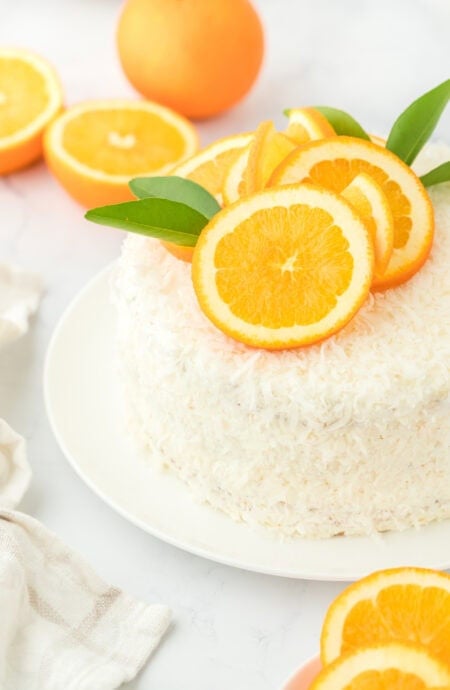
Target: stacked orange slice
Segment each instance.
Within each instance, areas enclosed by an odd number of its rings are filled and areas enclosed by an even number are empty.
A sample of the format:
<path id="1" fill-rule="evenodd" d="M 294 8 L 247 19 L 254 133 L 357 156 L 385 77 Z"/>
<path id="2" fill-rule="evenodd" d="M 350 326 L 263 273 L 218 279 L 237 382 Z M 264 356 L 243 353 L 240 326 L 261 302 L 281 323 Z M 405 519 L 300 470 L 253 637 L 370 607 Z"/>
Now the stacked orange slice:
<path id="1" fill-rule="evenodd" d="M 375 275 L 374 288 L 383 289 L 397 285 L 407 280 L 423 265 L 429 254 L 432 245 L 434 225 L 433 212 L 429 197 L 422 184 L 413 171 L 396 156 L 386 149 L 372 142 L 350 137 L 341 136 L 326 140 L 315 141 L 298 148 L 283 161 L 273 173 L 270 184 L 276 187 L 297 182 L 309 182 L 342 194 L 359 174 L 365 173 L 378 183 L 385 197 L 393 218 L 393 244 L 392 255 L 384 271 Z"/>
<path id="2" fill-rule="evenodd" d="M 311 686 L 311 690 L 402 690 L 427 690 L 450 687 L 450 576 L 435 571 L 416 568 L 399 568 L 375 573 L 348 587 L 332 604 L 325 618 L 321 639 L 321 659 L 323 668 Z"/>
<path id="3" fill-rule="evenodd" d="M 289 124 L 284 132 L 278 132 L 271 121 L 262 122 L 252 134 L 240 135 L 217 142 L 176 168 L 172 174 L 188 177 L 202 184 L 225 206 L 204 229 L 195 249 L 167 246 L 170 251 L 187 260 L 193 257 L 193 282 L 200 306 L 211 321 L 225 333 L 251 346 L 273 349 L 297 347 L 318 342 L 341 329 L 355 314 L 364 302 L 370 289 L 381 290 L 401 284 L 414 275 L 427 259 L 432 245 L 434 224 L 432 206 L 423 185 L 411 169 L 385 147 L 381 141 L 337 135 L 323 114 L 311 107 L 288 110 Z"/>
<path id="4" fill-rule="evenodd" d="M 246 198 L 217 214 L 203 231 L 194 252 L 192 277 L 200 306 L 208 317 L 223 331 L 236 339 L 253 346 L 274 349 L 297 347 L 324 339 L 343 327 L 354 315 L 366 298 L 372 282 L 374 259 L 373 244 L 364 222 L 342 197 L 325 189 L 303 184 L 262 191 Z"/>
<path id="5" fill-rule="evenodd" d="M 219 205 L 218 210 L 203 217 L 200 235 L 191 236 L 188 248 L 164 241 L 165 247 L 178 258 L 193 262 L 192 278 L 199 305 L 210 320 L 226 334 L 250 346 L 277 350 L 300 347 L 317 343 L 341 330 L 355 315 L 365 302 L 370 290 L 384 290 L 404 283 L 422 267 L 431 251 L 434 231 L 433 209 L 425 187 L 413 171 L 377 137 L 370 137 L 352 117 L 338 110 L 323 107 L 288 110 L 289 124 L 283 132 L 277 131 L 272 121 L 264 121 L 252 132 L 221 139 L 172 168 L 170 175 L 187 179 L 204 187 Z M 189 206 L 190 192 L 186 191 L 186 199 Z M 152 233 L 151 222 L 145 231 Z M 159 229 L 155 237 L 163 238 Z M 342 133 L 350 130 L 355 136 Z"/>

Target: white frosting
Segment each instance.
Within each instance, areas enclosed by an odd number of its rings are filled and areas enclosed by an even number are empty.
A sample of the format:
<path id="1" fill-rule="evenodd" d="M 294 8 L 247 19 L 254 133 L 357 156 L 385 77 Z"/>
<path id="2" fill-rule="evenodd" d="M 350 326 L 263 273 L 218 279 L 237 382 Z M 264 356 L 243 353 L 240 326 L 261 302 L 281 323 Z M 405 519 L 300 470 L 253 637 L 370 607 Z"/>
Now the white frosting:
<path id="1" fill-rule="evenodd" d="M 403 528 L 450 516 L 450 185 L 444 184 L 430 190 L 436 213 L 436 238 L 430 259 L 419 273 L 403 286 L 373 295 L 349 325 L 332 338 L 316 346 L 279 353 L 252 349 L 225 336 L 209 322 L 198 307 L 190 277 L 190 266 L 173 258 L 155 241 L 132 235 L 125 240 L 114 289 L 119 315 L 119 354 L 131 432 L 147 448 L 149 460 L 169 468 L 193 489 L 197 497 L 239 520 L 267 525 L 285 535 L 300 534 L 312 537 L 324 537 L 339 533 L 354 534 Z M 422 172 L 450 157 L 450 149 L 433 145 L 424 152 L 418 165 Z"/>

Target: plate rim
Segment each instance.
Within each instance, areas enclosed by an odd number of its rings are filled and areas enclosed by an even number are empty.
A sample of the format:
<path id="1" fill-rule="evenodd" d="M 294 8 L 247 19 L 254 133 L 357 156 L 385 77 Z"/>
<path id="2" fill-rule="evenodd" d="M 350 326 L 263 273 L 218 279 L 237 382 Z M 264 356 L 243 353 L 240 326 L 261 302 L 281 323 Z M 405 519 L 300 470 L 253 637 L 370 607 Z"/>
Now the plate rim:
<path id="1" fill-rule="evenodd" d="M 50 338 L 45 355 L 43 371 L 43 390 L 44 404 L 50 427 L 61 452 L 79 479 L 85 483 L 93 493 L 122 518 L 154 537 L 184 551 L 217 563 L 249 572 L 292 579 L 326 582 L 347 582 L 357 580 L 365 575 L 360 571 L 356 572 L 357 568 L 351 568 L 346 572 L 325 572 L 319 569 L 300 572 L 301 568 L 295 571 L 289 569 L 281 570 L 241 561 L 235 558 L 218 553 L 185 541 L 163 531 L 158 526 L 154 526 L 130 512 L 98 486 L 79 465 L 59 429 L 55 417 L 51 397 L 51 370 L 53 363 L 53 356 L 60 337 L 73 312 L 92 290 L 109 276 L 117 264 L 117 259 L 107 265 L 88 280 L 86 284 L 72 298 L 60 316 Z M 329 543 L 335 539 L 357 540 L 361 539 L 366 540 L 372 537 L 363 535 L 359 537 L 332 537 L 327 539 L 315 540 L 298 537 L 298 541 Z M 439 570 L 450 569 L 450 553 L 447 559 L 425 566 Z M 216 513 L 215 509 L 203 503 L 202 508 Z M 421 528 L 423 530 L 438 523 L 434 522 Z M 190 495 L 189 489 L 180 483 Z M 241 525 L 246 528 L 251 530 L 251 526 Z M 440 522 L 448 522 L 450 527 L 450 520 Z M 407 532 L 416 528 L 410 528 Z"/>

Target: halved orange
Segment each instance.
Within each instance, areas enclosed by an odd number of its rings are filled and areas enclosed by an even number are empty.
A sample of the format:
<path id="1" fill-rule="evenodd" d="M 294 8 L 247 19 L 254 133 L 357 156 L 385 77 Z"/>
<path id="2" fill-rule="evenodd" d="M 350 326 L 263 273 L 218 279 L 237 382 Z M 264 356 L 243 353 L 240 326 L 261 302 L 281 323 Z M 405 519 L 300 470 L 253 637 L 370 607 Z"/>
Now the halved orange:
<path id="1" fill-rule="evenodd" d="M 242 199 L 218 213 L 202 231 L 194 252 L 192 277 L 199 304 L 208 318 L 223 332 L 248 345 L 270 349 L 282 349 L 303 346 L 325 339 L 343 327 L 354 315 L 367 297 L 372 279 L 374 259 L 373 245 L 365 225 L 353 208 L 340 195 L 309 185 L 293 185 L 288 187 L 266 190 Z"/>
<path id="2" fill-rule="evenodd" d="M 365 223 L 374 242 L 375 256 L 375 275 L 381 277 L 386 269 L 392 254 L 394 243 L 394 225 L 392 213 L 386 196 L 381 187 L 374 179 L 366 173 L 359 173 L 341 193 L 344 198 L 357 210 Z"/>
<path id="3" fill-rule="evenodd" d="M 248 161 L 250 153 L 250 144 L 240 153 L 238 157 L 231 166 L 225 178 L 223 189 L 223 202 L 225 206 L 235 202 L 246 194 L 245 173 L 248 165 Z"/>
<path id="4" fill-rule="evenodd" d="M 288 125 L 284 133 L 299 146 L 309 141 L 321 139 L 336 136 L 335 131 L 324 115 L 314 108 L 310 107 L 288 109 L 286 112 L 289 119 Z"/>
<path id="5" fill-rule="evenodd" d="M 146 101 L 109 100 L 86 102 L 72 107 L 54 121 L 47 131 L 44 140 L 45 153 L 48 164 L 55 176 L 72 196 L 82 204 L 89 207 L 121 202 L 133 198 L 128 186 L 129 179 L 138 176 L 167 174 L 177 162 L 191 155 L 198 148 L 198 137 L 192 124 L 178 114 L 158 104 Z"/>
<path id="6" fill-rule="evenodd" d="M 324 664 L 328 664 L 344 653 L 356 650 L 364 646 L 392 641 L 411 641 L 423 644 L 437 657 L 450 664 L 450 576 L 436 571 L 416 568 L 400 568 L 375 573 L 348 587 L 331 605 L 324 622 L 321 640 L 321 656 Z"/>
<path id="7" fill-rule="evenodd" d="M 215 196 L 218 202 L 222 205 L 222 191 L 226 175 L 234 162 L 242 151 L 249 145 L 253 138 L 253 133 L 246 133 L 223 138 L 203 149 L 180 165 L 171 170 L 171 174 L 190 179 L 205 187 L 211 194 Z"/>
<path id="8" fill-rule="evenodd" d="M 42 58 L 23 50 L 8 48 L 0 48 L 0 174 L 5 174 L 26 166 L 42 155 L 42 136 L 45 128 L 62 108 L 62 91 L 59 79 L 51 66 Z"/>
<path id="9" fill-rule="evenodd" d="M 264 189 L 270 177 L 277 166 L 296 148 L 296 144 L 285 135 L 277 131 L 271 121 L 266 121 L 261 123 L 255 131 L 254 138 L 250 146 L 247 166 L 244 172 L 244 177 L 245 193 L 248 195 Z"/>
<path id="10" fill-rule="evenodd" d="M 345 654 L 323 669 L 312 683 L 309 690 L 430 690 L 434 688 L 444 688 L 450 686 L 450 665 L 435 657 L 423 646 L 410 643 L 390 642 L 390 643 L 361 648 L 352 653 Z"/>
<path id="11" fill-rule="evenodd" d="M 417 272 L 427 259 L 431 249 L 434 231 L 433 209 L 427 192 L 415 173 L 395 155 L 386 149 L 369 141 L 345 136 L 340 136 L 309 143 L 295 150 L 275 171 L 270 181 L 271 185 L 291 184 L 295 182 L 310 182 L 340 193 L 349 185 L 356 176 L 363 172 L 371 176 L 381 187 L 388 200 L 394 220 L 394 247 L 391 259 L 383 276 L 375 279 L 374 286 L 379 289 L 385 289 L 404 282 Z"/>

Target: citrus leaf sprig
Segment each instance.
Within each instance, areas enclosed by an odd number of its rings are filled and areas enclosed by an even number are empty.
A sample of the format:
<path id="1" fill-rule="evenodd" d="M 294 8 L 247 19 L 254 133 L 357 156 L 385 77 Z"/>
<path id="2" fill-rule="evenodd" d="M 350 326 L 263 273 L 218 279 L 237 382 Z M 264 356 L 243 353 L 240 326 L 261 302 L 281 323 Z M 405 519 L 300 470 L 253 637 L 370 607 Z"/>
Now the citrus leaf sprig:
<path id="1" fill-rule="evenodd" d="M 333 128 L 336 134 L 355 137 L 370 140 L 370 137 L 362 127 L 351 115 L 344 111 L 339 109 L 326 106 L 314 106 L 314 108 L 324 115 Z"/>
<path id="2" fill-rule="evenodd" d="M 420 178 L 422 183 L 426 187 L 431 186 L 445 182 L 450 181 L 450 161 L 447 161 L 438 166 L 427 173 Z"/>
<path id="3" fill-rule="evenodd" d="M 446 106 L 450 100 L 450 78 L 412 102 L 399 116 L 393 125 L 386 143 L 386 147 L 410 166 L 432 134 Z"/>
<path id="4" fill-rule="evenodd" d="M 399 116 L 393 124 L 386 143 L 386 148 L 391 151 L 407 164 L 411 165 L 433 133 L 444 110 L 450 100 L 450 80 L 449 78 L 412 102 Z M 327 106 L 313 106 L 325 116 L 337 135 L 345 135 L 370 140 L 370 136 L 352 116 L 341 110 Z M 421 177 L 422 184 L 427 187 L 445 182 L 450 181 L 450 161 L 442 164 Z M 285 109 L 284 113 L 289 116 L 290 109 Z"/>
<path id="5" fill-rule="evenodd" d="M 101 224 L 110 226 L 184 246 L 194 247 L 202 230 L 213 216 L 221 209 L 218 202 L 206 189 L 192 181 L 177 177 L 155 177 L 135 178 L 128 184 L 138 200 L 90 209 L 85 215 L 86 219 Z"/>
<path id="6" fill-rule="evenodd" d="M 153 177 L 141 177 L 135 178 L 130 181 L 129 186 L 133 194 L 139 199 L 152 197 L 157 198 L 161 198 L 186 204 L 198 211 L 209 219 L 219 211 L 221 207 L 215 198 L 205 188 L 193 181 L 176 176 L 155 176 Z"/>

